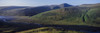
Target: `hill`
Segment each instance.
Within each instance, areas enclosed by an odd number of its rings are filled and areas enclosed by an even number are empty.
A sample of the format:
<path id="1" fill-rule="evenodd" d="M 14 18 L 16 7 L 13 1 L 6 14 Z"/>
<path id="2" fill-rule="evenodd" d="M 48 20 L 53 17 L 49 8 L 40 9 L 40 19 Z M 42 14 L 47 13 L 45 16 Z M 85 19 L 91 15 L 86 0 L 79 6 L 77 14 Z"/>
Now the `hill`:
<path id="1" fill-rule="evenodd" d="M 30 7 L 24 6 L 26 7 L 22 6 L 4 6 L 0 7 L 0 15 L 3 16 L 32 16 L 37 14 L 43 12 L 55 9 L 60 9 L 61 8 L 73 6 L 65 3 L 63 4 L 54 6 L 48 5 L 50 6 L 42 6 L 34 7 Z M 56 8 L 56 6 L 57 6 L 57 7 Z M 60 8 L 57 8 L 58 7 Z"/>
<path id="2" fill-rule="evenodd" d="M 23 15 L 25 14 L 21 14 L 24 12 L 19 10 L 22 10 L 26 8 L 27 8 L 29 7 L 19 6 L 1 6 L 0 9 L 0 16 L 13 16 L 20 15 L 18 16 Z"/>
<path id="3" fill-rule="evenodd" d="M 98 14 L 100 13 L 99 10 L 100 7 L 65 7 L 67 8 L 58 9 L 54 10 L 41 13 L 32 17 L 33 21 L 33 23 L 36 22 L 34 23 L 47 24 L 51 24 L 64 25 L 84 25 L 95 26 L 99 26 L 100 15 Z"/>
<path id="4" fill-rule="evenodd" d="M 100 3 L 96 3 L 98 4 L 84 4 L 78 6 L 80 7 L 91 7 L 100 6 Z"/>
<path id="5" fill-rule="evenodd" d="M 100 6 L 95 6 L 97 7 L 91 7 L 91 8 L 86 14 L 84 18 L 85 18 L 86 22 L 88 22 L 94 24 L 100 24 Z"/>
<path id="6" fill-rule="evenodd" d="M 84 7 L 79 7 L 81 6 L 75 7 L 70 7 L 71 5 L 66 4 L 62 4 L 60 5 L 53 5 L 53 7 L 51 6 L 47 6 L 33 7 L 24 7 L 26 8 L 20 7 L 22 8 L 18 7 L 19 8 L 4 9 L 4 13 L 1 12 L 3 11 L 0 11 L 3 17 L 4 16 L 11 16 L 16 17 L 12 20 L 9 20 L 5 18 L 0 18 L 0 33 L 100 33 L 100 6 L 98 5 L 99 6 Z M 28 17 L 28 16 L 32 16 L 33 17 Z M 4 21 L 7 20 L 9 21 Z M 65 6 L 66 5 L 68 6 Z M 1 8 L 2 10 L 2 7 Z"/>

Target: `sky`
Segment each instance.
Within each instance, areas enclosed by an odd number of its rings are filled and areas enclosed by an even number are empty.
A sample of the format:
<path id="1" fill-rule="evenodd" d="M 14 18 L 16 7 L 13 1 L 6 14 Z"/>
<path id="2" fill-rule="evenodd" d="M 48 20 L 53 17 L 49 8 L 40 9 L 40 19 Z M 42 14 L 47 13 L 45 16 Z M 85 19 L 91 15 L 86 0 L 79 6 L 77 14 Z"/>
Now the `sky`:
<path id="1" fill-rule="evenodd" d="M 100 0 L 0 0 L 0 6 L 36 6 L 49 5 L 55 5 L 56 3 L 56 5 L 64 3 L 67 3 L 71 5 L 76 5 L 87 4 L 91 4 L 100 3 Z"/>

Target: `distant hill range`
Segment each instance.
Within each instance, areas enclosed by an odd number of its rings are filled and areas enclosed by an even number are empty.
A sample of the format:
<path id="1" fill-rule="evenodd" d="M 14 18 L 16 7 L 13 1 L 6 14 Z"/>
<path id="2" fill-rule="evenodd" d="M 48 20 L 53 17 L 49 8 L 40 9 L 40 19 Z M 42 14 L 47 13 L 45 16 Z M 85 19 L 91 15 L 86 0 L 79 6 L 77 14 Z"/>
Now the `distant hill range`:
<path id="1" fill-rule="evenodd" d="M 0 9 L 0 15 L 3 16 L 32 16 L 42 12 L 49 11 L 54 9 L 58 9 L 66 7 L 68 7 L 73 6 L 66 3 L 63 4 L 57 5 L 42 6 L 34 7 L 30 7 L 24 6 L 26 7 L 22 6 L 1 6 Z"/>
<path id="2" fill-rule="evenodd" d="M 98 4 L 87 4 L 79 5 L 79 7 L 91 7 L 100 6 L 100 3 L 96 3 Z"/>

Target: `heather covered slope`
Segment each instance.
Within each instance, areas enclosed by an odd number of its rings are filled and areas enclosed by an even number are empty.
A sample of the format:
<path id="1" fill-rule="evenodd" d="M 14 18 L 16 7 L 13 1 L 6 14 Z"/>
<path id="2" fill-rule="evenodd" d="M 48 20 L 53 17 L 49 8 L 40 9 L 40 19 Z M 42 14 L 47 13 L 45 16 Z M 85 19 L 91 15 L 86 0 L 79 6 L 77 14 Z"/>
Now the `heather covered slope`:
<path id="1" fill-rule="evenodd" d="M 58 25 L 90 25 L 90 26 L 99 26 L 99 24 L 95 24 L 95 23 L 99 23 L 98 21 L 99 21 L 99 17 L 100 17 L 99 14 L 100 12 L 99 12 L 99 7 L 97 8 L 97 7 L 96 8 L 95 7 L 67 7 L 68 8 L 56 9 L 57 10 L 47 11 L 47 12 L 44 12 L 34 16 L 32 18 L 34 21 L 37 21 L 35 23 L 40 23 L 40 24 L 58 24 Z M 94 22 L 90 22 L 94 20 Z M 88 15 L 87 17 L 86 15 Z M 96 18 L 96 19 L 93 18 Z M 97 16 L 95 17 L 95 16 Z M 91 20 L 91 19 L 93 19 Z M 87 21 L 89 21 L 87 22 Z M 94 22 L 96 22 L 94 23 Z M 94 13 L 94 14 L 93 13 Z M 96 19 L 97 19 L 97 20 Z"/>

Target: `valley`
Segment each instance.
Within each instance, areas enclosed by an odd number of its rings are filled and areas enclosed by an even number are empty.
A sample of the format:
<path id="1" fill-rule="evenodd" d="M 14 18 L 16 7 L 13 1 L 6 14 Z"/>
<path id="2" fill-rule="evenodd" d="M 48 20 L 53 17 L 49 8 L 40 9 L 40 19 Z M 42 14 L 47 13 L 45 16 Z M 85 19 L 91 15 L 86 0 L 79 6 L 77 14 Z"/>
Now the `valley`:
<path id="1" fill-rule="evenodd" d="M 94 5 L 96 4 L 88 5 L 84 5 L 76 6 L 70 5 L 66 3 L 58 5 L 41 6 L 37 7 L 25 7 L 19 6 L 21 7 L 17 6 L 12 6 L 4 7 L 0 7 L 0 33 L 100 33 L 100 8 L 99 4 L 97 5 L 98 4 Z"/>

